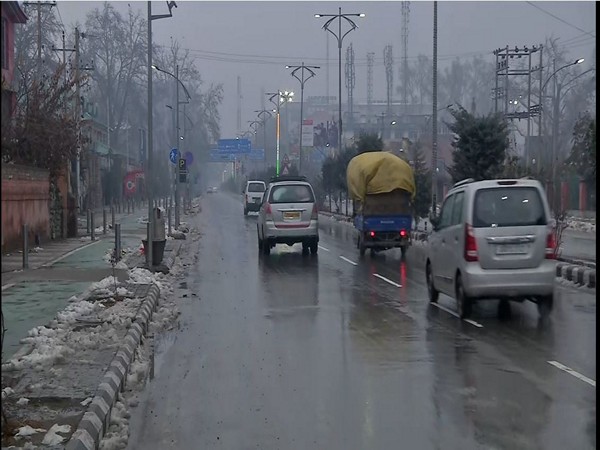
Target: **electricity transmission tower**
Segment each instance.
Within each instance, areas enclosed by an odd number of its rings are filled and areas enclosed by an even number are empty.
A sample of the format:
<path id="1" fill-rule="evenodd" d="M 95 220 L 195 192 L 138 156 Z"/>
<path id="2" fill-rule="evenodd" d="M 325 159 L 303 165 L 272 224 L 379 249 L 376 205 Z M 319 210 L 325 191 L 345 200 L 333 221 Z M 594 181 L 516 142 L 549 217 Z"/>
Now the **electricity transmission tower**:
<path id="1" fill-rule="evenodd" d="M 353 91 L 355 87 L 355 74 L 354 55 L 354 51 L 351 43 L 347 48 L 346 55 L 345 73 L 346 83 L 345 83 L 347 90 L 348 97 L 349 119 L 349 129 L 352 130 L 354 129 L 353 102 Z"/>

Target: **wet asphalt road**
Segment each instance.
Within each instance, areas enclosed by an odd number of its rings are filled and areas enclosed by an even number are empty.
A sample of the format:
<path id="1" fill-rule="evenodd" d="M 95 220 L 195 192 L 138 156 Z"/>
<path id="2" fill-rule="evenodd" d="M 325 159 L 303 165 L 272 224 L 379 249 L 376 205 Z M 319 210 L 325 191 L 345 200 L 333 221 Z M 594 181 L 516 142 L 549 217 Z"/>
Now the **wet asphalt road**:
<path id="1" fill-rule="evenodd" d="M 455 303 L 441 295 L 440 308 L 429 306 L 424 279 L 422 250 L 415 245 L 404 263 L 394 250 L 360 260 L 352 240 L 353 228 L 322 219 L 319 255 L 303 257 L 298 247 L 277 246 L 268 258 L 258 254 L 255 216 L 244 218 L 239 199 L 220 193 L 203 197 L 203 212 L 196 219 L 204 235 L 198 244 L 199 261 L 188 267 L 185 283 L 174 293 L 180 297 L 181 320 L 179 329 L 156 339 L 155 378 L 148 384 L 138 407 L 132 410 L 130 449 L 581 449 L 596 448 L 596 368 L 595 292 L 557 285 L 556 305 L 550 322 L 539 322 L 535 304 L 513 304 L 511 317 L 500 321 L 495 300 L 477 306 L 470 323 L 454 317 Z M 574 375 L 547 363 L 553 360 L 576 371 Z"/>

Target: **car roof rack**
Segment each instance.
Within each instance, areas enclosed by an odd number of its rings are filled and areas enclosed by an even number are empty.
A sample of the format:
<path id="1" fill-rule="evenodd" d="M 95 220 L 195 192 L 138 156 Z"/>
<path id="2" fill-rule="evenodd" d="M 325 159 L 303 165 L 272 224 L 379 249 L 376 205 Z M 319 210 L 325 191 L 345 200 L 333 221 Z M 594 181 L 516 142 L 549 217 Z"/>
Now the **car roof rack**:
<path id="1" fill-rule="evenodd" d="M 299 175 L 300 176 L 292 175 L 281 175 L 279 176 L 275 176 L 270 179 L 271 183 L 275 182 L 286 181 L 302 181 L 306 182 L 308 177 Z"/>
<path id="2" fill-rule="evenodd" d="M 474 182 L 475 180 L 472 178 L 468 178 L 457 182 L 453 185 L 453 188 L 457 187 Z"/>

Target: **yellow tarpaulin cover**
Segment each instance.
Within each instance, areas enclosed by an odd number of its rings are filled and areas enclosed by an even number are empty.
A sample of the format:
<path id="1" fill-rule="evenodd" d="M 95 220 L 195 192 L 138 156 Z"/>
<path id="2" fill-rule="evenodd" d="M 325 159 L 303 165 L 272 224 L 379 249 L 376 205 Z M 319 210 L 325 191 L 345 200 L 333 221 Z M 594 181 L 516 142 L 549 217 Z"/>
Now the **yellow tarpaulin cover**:
<path id="1" fill-rule="evenodd" d="M 353 199 L 362 201 L 363 203 L 367 194 L 374 194 L 387 193 L 397 189 L 402 189 L 410 193 L 413 200 L 416 192 L 413 170 L 407 162 L 400 158 L 390 153 L 381 151 L 363 153 L 352 158 L 347 167 L 347 184 L 349 192 Z"/>

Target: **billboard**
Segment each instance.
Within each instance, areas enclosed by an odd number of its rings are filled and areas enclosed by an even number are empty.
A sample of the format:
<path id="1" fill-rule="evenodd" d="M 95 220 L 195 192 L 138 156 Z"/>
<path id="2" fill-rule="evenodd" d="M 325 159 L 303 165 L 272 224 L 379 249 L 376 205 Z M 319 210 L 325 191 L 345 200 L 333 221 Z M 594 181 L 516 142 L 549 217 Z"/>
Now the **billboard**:
<path id="1" fill-rule="evenodd" d="M 305 119 L 302 123 L 302 147 L 314 147 L 314 127 L 312 119 Z"/>

